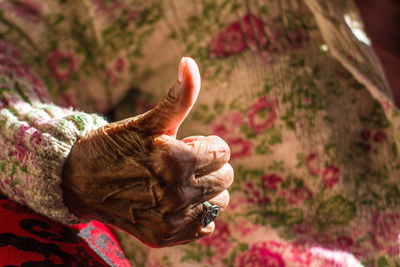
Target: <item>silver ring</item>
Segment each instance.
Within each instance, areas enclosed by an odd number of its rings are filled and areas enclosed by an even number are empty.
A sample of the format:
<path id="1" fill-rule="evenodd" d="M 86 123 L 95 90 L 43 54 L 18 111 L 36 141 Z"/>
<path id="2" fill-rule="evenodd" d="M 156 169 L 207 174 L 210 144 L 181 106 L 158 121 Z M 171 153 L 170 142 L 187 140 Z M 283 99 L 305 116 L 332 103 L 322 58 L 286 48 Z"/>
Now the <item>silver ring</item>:
<path id="1" fill-rule="evenodd" d="M 204 211 L 202 217 L 202 227 L 204 228 L 216 219 L 216 218 L 219 214 L 221 208 L 217 205 L 211 205 L 209 202 L 205 201 L 204 203 L 203 201 Z"/>

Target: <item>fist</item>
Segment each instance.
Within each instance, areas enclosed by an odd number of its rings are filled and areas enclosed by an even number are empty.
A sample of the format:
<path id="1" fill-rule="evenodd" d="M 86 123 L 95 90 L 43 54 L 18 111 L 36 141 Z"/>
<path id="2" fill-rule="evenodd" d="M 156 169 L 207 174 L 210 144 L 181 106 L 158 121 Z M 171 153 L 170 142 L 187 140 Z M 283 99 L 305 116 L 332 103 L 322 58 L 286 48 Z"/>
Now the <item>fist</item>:
<path id="1" fill-rule="evenodd" d="M 63 179 L 64 199 L 70 210 L 78 216 L 89 220 L 94 219 L 119 228 L 133 235 L 146 244 L 155 247 L 171 246 L 188 243 L 212 233 L 215 227 L 214 221 L 202 229 L 201 218 L 204 211 L 203 201 L 220 206 L 222 210 L 227 207 L 229 200 L 228 188 L 233 183 L 233 170 L 229 163 L 230 153 L 228 145 L 217 136 L 192 136 L 179 141 L 175 137 L 180 125 L 190 111 L 196 100 L 200 89 L 200 74 L 196 64 L 192 58 L 183 58 L 179 64 L 178 78 L 162 101 L 153 109 L 144 114 L 107 125 L 89 133 L 74 144 L 63 170 Z"/>

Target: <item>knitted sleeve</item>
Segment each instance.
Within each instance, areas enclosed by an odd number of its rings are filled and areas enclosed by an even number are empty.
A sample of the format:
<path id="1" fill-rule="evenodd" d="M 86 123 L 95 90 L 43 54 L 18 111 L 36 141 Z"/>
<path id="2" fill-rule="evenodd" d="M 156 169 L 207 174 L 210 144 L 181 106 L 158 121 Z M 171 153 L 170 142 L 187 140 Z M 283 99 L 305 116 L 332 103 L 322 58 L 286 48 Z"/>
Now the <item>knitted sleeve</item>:
<path id="1" fill-rule="evenodd" d="M 63 201 L 63 192 L 61 186 L 61 178 L 63 165 L 75 141 L 89 131 L 106 124 L 105 120 L 100 116 L 58 107 L 50 102 L 44 85 L 41 81 L 19 58 L 18 51 L 11 47 L 2 45 L 0 51 L 0 191 L 11 199 L 17 202 L 28 206 L 35 211 L 52 219 L 67 224 L 77 223 L 81 220 L 70 213 Z"/>

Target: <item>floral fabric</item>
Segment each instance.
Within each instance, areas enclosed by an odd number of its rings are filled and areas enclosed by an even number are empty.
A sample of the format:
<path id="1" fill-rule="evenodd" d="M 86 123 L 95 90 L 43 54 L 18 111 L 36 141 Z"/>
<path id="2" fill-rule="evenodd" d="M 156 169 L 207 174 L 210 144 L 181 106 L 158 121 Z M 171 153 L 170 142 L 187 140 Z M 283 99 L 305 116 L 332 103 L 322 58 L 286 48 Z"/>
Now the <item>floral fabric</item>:
<path id="1" fill-rule="evenodd" d="M 358 63 L 347 66 L 343 61 L 351 59 L 353 46 L 338 50 L 339 42 L 334 43 L 336 51 L 349 52 L 337 59 L 330 52 L 333 37 L 327 41 L 323 38 L 320 18 L 328 15 L 321 12 L 322 1 L 215 1 L 124 1 L 120 0 L 62 1 L 15 0 L 2 2 L 0 34 L 3 38 L 16 43 L 25 51 L 25 61 L 38 72 L 57 103 L 102 112 L 106 110 L 111 118 L 118 119 L 144 111 L 156 103 L 176 77 L 176 67 L 181 56 L 191 56 L 199 63 L 202 79 L 202 89 L 197 104 L 181 128 L 179 136 L 216 134 L 226 140 L 232 151 L 231 162 L 235 170 L 235 181 L 231 189 L 231 204 L 216 222 L 216 231 L 212 236 L 188 245 L 162 249 L 149 249 L 121 232 L 121 243 L 134 266 L 400 266 L 398 238 L 400 221 L 398 209 L 400 201 L 398 148 L 399 144 L 399 114 L 390 103 L 390 96 L 378 70 L 373 73 L 373 86 L 355 74 Z M 337 21 L 338 26 L 345 28 L 343 19 Z M 368 56 L 360 50 L 357 54 Z"/>

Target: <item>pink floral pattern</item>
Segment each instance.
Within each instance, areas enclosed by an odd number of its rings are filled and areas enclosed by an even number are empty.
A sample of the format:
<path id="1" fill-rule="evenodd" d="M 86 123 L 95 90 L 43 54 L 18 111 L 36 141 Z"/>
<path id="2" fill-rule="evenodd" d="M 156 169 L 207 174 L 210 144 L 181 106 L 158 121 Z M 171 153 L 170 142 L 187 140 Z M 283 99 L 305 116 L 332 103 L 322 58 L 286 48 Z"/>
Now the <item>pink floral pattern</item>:
<path id="1" fill-rule="evenodd" d="M 5 8 L 9 9 L 19 17 L 20 17 L 32 23 L 37 23 L 40 21 L 42 13 L 42 7 L 39 1 L 33 0 L 17 0 L 15 1 L 9 1 L 5 3 L 1 4 L 6 7 Z"/>
<path id="2" fill-rule="evenodd" d="M 282 177 L 279 176 L 275 174 L 268 174 L 263 176 L 264 188 L 267 190 L 271 189 L 275 191 L 278 189 L 278 184 L 283 181 Z"/>
<path id="3" fill-rule="evenodd" d="M 312 175 L 318 175 L 320 171 L 320 165 L 318 155 L 315 153 L 310 153 L 306 158 L 306 164 L 309 171 Z"/>
<path id="4" fill-rule="evenodd" d="M 217 57 L 221 57 L 226 56 L 237 54 L 243 51 L 246 47 L 245 38 L 242 31 L 241 27 L 240 22 L 235 22 L 230 25 L 214 39 L 210 43 L 210 52 L 211 56 Z"/>
<path id="5" fill-rule="evenodd" d="M 114 66 L 115 64 L 115 69 L 117 72 L 121 72 L 125 70 L 126 66 L 126 62 L 124 58 L 122 57 L 118 57 L 115 61 Z"/>
<path id="6" fill-rule="evenodd" d="M 282 28 L 271 26 L 266 23 L 260 18 L 253 14 L 248 13 L 239 20 L 232 22 L 216 35 L 209 43 L 209 51 L 211 57 L 225 57 L 238 54 L 249 48 L 263 57 L 267 61 L 272 62 L 272 59 L 267 59 L 269 54 L 266 52 L 279 53 L 284 52 L 286 46 L 293 49 L 297 49 L 301 48 L 303 44 L 309 40 L 308 32 L 303 28 L 292 29 L 285 35 L 284 31 Z"/>
<path id="7" fill-rule="evenodd" d="M 385 213 L 377 212 L 374 216 L 371 223 L 372 240 L 375 248 L 394 256 L 399 256 L 400 248 L 398 239 L 400 232 L 400 213 L 395 213 L 389 212 Z"/>
<path id="8" fill-rule="evenodd" d="M 262 205 L 270 202 L 272 200 L 267 196 L 266 195 L 264 196 L 262 195 L 262 191 L 257 188 L 255 188 L 254 184 L 250 182 L 246 183 L 246 188 L 243 190 L 246 196 L 247 203 L 254 204 Z"/>
<path id="9" fill-rule="evenodd" d="M 214 233 L 210 236 L 202 239 L 199 242 L 202 246 L 207 247 L 211 247 L 215 249 L 215 254 L 216 252 L 217 258 L 215 259 L 222 259 L 222 258 L 228 251 L 230 249 L 232 245 L 229 241 L 229 239 L 231 235 L 231 233 L 229 229 L 229 224 L 226 223 L 222 221 L 219 221 L 219 222 L 216 226 Z"/>
<path id="10" fill-rule="evenodd" d="M 258 99 L 256 103 L 251 106 L 248 113 L 249 124 L 255 133 L 261 133 L 262 131 L 273 127 L 275 121 L 277 117 L 276 110 L 278 105 L 277 100 L 269 100 L 264 96 Z M 258 118 L 262 111 L 269 113 L 262 119 Z"/>
<path id="11" fill-rule="evenodd" d="M 240 234 L 241 237 L 244 237 L 257 231 L 260 227 L 257 225 L 255 225 L 246 220 L 242 218 L 239 218 L 237 221 L 236 229 Z"/>
<path id="12" fill-rule="evenodd" d="M 374 142 L 380 143 L 381 142 L 385 141 L 387 138 L 386 133 L 382 131 L 378 131 L 378 132 L 374 134 L 373 138 Z"/>
<path id="13" fill-rule="evenodd" d="M 219 123 L 215 123 L 213 126 L 213 133 L 225 139 L 231 150 L 231 159 L 238 159 L 250 156 L 253 146 L 252 142 L 242 137 L 237 135 L 236 133 L 238 129 L 244 122 L 243 116 L 238 112 L 235 111 L 220 117 Z"/>
<path id="14" fill-rule="evenodd" d="M 252 146 L 251 142 L 248 141 L 242 138 L 238 137 L 239 138 L 227 138 L 226 141 L 228 144 L 231 150 L 231 158 L 234 159 L 240 158 L 247 157 L 251 155 L 251 150 Z"/>
<path id="15" fill-rule="evenodd" d="M 70 77 L 72 74 L 77 68 L 79 61 L 73 53 L 69 51 L 66 51 L 54 50 L 50 55 L 48 59 L 48 65 L 50 69 L 54 75 L 59 81 L 64 82 L 64 83 L 69 81 Z"/>
<path id="16" fill-rule="evenodd" d="M 322 174 L 322 177 L 324 184 L 327 188 L 331 188 L 332 187 L 339 182 L 340 172 L 339 168 L 337 166 L 333 165 L 328 165 L 324 170 Z"/>
<path id="17" fill-rule="evenodd" d="M 247 14 L 239 20 L 231 23 L 213 39 L 210 43 L 210 52 L 211 56 L 216 57 L 221 57 L 234 55 L 240 53 L 248 47 L 254 50 L 258 48 L 257 47 L 265 45 L 267 43 L 267 39 L 266 35 L 264 31 L 264 22 L 259 18 L 252 14 Z"/>
<path id="18" fill-rule="evenodd" d="M 285 263 L 281 255 L 270 250 L 265 242 L 254 244 L 250 249 L 250 250 L 239 254 L 235 259 L 235 266 L 252 267 L 284 267 Z"/>
<path id="19" fill-rule="evenodd" d="M 69 91 L 65 92 L 60 95 L 58 103 L 60 106 L 68 108 L 69 107 L 77 108 L 77 102 L 75 96 L 75 92 L 73 91 Z"/>
<path id="20" fill-rule="evenodd" d="M 309 39 L 307 31 L 304 29 L 299 29 L 297 30 L 293 30 L 288 32 L 288 37 L 290 45 L 293 49 L 297 49 L 301 48 L 303 43 L 308 41 Z"/>
<path id="21" fill-rule="evenodd" d="M 370 138 L 371 134 L 370 130 L 366 129 L 364 129 L 360 132 L 362 133 L 360 134 L 362 139 L 366 141 Z"/>
<path id="22" fill-rule="evenodd" d="M 235 111 L 233 112 L 220 117 L 220 123 L 214 125 L 214 133 L 217 135 L 224 137 L 228 135 L 232 132 L 236 131 L 238 127 L 244 123 L 243 117 L 240 112 Z"/>
<path id="23" fill-rule="evenodd" d="M 292 205 L 299 204 L 303 203 L 305 200 L 310 199 L 311 199 L 313 195 L 311 191 L 311 190 L 306 187 L 302 187 L 300 188 L 295 188 L 290 190 L 286 197 L 287 202 Z"/>

